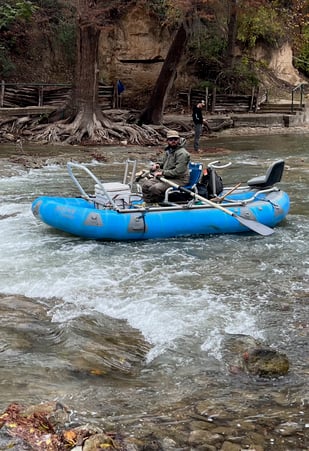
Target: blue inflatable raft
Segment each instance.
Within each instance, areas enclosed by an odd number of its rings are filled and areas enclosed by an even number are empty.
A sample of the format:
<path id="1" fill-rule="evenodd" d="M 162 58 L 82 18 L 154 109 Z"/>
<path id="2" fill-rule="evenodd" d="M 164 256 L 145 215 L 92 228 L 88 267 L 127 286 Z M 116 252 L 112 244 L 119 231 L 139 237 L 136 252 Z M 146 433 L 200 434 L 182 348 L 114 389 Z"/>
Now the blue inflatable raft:
<path id="1" fill-rule="evenodd" d="M 285 219 L 288 213 L 290 204 L 289 195 L 274 185 L 281 179 L 284 163 L 281 159 L 272 165 L 264 177 L 256 177 L 248 181 L 246 186 L 237 186 L 233 188 L 226 188 L 212 200 L 198 194 L 196 185 L 183 188 L 172 183 L 164 201 L 161 205 L 148 206 L 144 204 L 141 193 L 138 189 L 132 190 L 134 184 L 136 161 L 133 168 L 131 182 L 125 183 L 128 172 L 127 165 L 123 183 L 101 183 L 85 164 L 68 163 L 69 174 L 81 193 L 81 197 L 75 198 L 41 196 L 34 200 L 32 207 L 33 214 L 47 225 L 67 233 L 87 239 L 115 241 L 162 239 L 184 236 L 247 232 L 252 231 L 265 236 L 273 233 L 273 228 Z M 87 194 L 73 173 L 73 169 L 86 171 L 94 181 L 94 194 Z M 172 196 L 176 191 L 185 193 L 188 198 L 186 201 L 176 202 L 171 201 Z"/>

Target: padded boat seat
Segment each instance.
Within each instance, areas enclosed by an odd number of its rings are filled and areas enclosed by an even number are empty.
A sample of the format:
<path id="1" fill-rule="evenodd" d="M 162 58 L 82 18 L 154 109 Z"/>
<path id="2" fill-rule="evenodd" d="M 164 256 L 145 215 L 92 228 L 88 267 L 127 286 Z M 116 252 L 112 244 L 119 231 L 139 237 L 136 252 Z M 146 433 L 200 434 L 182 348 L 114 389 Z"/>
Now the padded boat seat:
<path id="1" fill-rule="evenodd" d="M 189 162 L 189 171 L 190 175 L 188 184 L 183 186 L 183 188 L 184 188 L 197 192 L 197 185 L 201 177 L 202 173 L 203 165 L 200 163 Z M 164 202 L 169 202 L 169 196 L 172 194 L 176 193 L 180 193 L 185 194 L 176 188 L 170 187 L 165 192 L 165 197 Z"/>
<path id="2" fill-rule="evenodd" d="M 284 168 L 284 164 L 285 164 L 284 160 L 279 160 L 275 162 L 268 168 L 268 169 L 265 175 L 252 178 L 247 183 L 249 187 L 265 188 L 273 186 L 276 183 L 280 182 L 281 180 Z"/>

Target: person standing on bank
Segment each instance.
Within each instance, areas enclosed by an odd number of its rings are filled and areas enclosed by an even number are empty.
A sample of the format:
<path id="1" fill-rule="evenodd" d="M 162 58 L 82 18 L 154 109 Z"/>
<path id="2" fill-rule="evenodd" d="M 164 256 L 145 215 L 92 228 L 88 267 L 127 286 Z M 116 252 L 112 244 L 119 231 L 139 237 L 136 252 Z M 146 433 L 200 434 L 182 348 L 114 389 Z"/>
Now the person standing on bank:
<path id="1" fill-rule="evenodd" d="M 171 186 L 159 180 L 159 178 L 161 176 L 167 179 L 171 179 L 175 183 L 179 185 L 186 185 L 189 181 L 189 169 L 190 155 L 185 148 L 185 139 L 180 137 L 178 132 L 170 129 L 167 133 L 167 145 L 165 148 L 165 153 L 160 163 L 153 163 L 151 167 L 151 172 L 152 178 L 146 178 L 141 182 L 143 197 L 146 203 L 156 203 L 164 200 L 165 190 Z"/>
<path id="2" fill-rule="evenodd" d="M 208 127 L 207 121 L 204 120 L 202 110 L 205 105 L 205 104 L 204 100 L 202 100 L 196 104 L 193 108 L 192 117 L 194 124 L 195 133 L 194 136 L 194 150 L 195 152 L 199 152 L 199 142 L 201 134 L 202 134 L 203 124 L 205 124 L 208 133 L 209 131 L 210 133 L 209 125 Z"/>

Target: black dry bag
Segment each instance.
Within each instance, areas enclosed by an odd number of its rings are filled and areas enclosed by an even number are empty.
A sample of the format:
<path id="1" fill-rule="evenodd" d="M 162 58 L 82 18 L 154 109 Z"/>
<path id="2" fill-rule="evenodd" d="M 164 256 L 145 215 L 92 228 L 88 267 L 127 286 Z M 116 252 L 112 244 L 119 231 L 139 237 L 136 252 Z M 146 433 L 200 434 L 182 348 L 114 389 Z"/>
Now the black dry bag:
<path id="1" fill-rule="evenodd" d="M 218 195 L 222 192 L 223 188 L 223 183 L 222 179 L 213 168 L 209 167 L 206 169 L 204 169 L 200 182 L 198 185 L 198 191 L 199 195 L 209 199 Z"/>

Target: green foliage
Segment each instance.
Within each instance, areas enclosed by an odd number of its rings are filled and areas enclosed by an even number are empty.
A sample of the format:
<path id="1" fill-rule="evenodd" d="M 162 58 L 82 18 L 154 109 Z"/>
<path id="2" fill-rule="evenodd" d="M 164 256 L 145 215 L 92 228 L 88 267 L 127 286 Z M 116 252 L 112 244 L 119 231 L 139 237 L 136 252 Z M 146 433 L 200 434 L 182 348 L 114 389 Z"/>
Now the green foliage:
<path id="1" fill-rule="evenodd" d="M 218 92 L 222 92 L 232 94 L 236 93 L 241 94 L 249 94 L 253 86 L 258 86 L 259 82 L 258 78 L 256 75 L 255 69 L 252 65 L 251 61 L 246 57 L 244 57 L 238 61 L 233 68 L 225 68 L 221 71 L 216 80 L 216 85 L 218 89 Z"/>
<path id="2" fill-rule="evenodd" d="M 56 24 L 62 22 L 64 17 L 74 16 L 75 10 L 70 1 L 66 5 L 58 0 L 32 0 L 32 3 L 37 4 L 40 10 L 41 14 L 46 16 L 51 24 Z"/>
<path id="3" fill-rule="evenodd" d="M 252 64 L 251 60 L 245 56 L 243 56 L 241 60 L 239 62 L 234 69 L 235 71 L 236 76 L 239 78 L 240 82 L 240 90 L 245 92 L 246 91 L 253 86 L 258 86 L 259 82 L 254 66 Z"/>
<path id="4" fill-rule="evenodd" d="M 223 55 L 224 55 L 227 42 L 226 39 L 223 35 L 218 33 L 217 27 L 212 23 L 201 23 L 197 32 L 196 30 L 190 40 L 188 47 L 190 58 L 190 63 L 195 67 L 196 75 L 203 80 L 207 80 L 209 84 L 212 84 L 221 68 L 222 64 L 221 60 Z"/>
<path id="5" fill-rule="evenodd" d="M 272 46 L 276 46 L 284 36 L 284 28 L 276 11 L 270 7 L 261 6 L 256 9 L 246 9 L 240 16 L 238 26 L 237 39 L 241 42 L 248 48 L 253 48 L 258 40 L 261 39 Z"/>
<path id="6" fill-rule="evenodd" d="M 175 2 L 175 0 L 148 0 L 146 3 L 150 12 L 156 16 L 161 24 L 167 24 L 171 26 L 175 26 L 183 18 L 184 12 L 188 6 L 185 2 Z"/>
<path id="7" fill-rule="evenodd" d="M 207 88 L 211 88 L 211 90 L 214 86 L 214 84 L 210 81 L 208 80 L 204 80 L 206 81 L 202 81 L 195 86 L 194 87 L 195 89 L 204 90 Z"/>
<path id="8" fill-rule="evenodd" d="M 14 57 L 21 59 L 26 52 L 28 55 L 35 54 L 36 50 L 27 46 L 27 40 L 31 38 L 31 34 L 32 30 L 28 24 L 36 12 L 38 23 L 44 23 L 44 29 L 42 35 L 42 48 L 47 45 L 46 39 L 50 38 L 50 42 L 57 47 L 62 50 L 63 58 L 66 58 L 69 67 L 75 64 L 76 44 L 76 23 L 74 13 L 74 8 L 69 4 L 62 3 L 57 0 L 40 0 L 24 1 L 7 0 L 5 4 L 0 6 L 0 47 L 0 67 L 2 76 L 6 77 L 10 76 L 14 73 L 15 67 L 11 61 Z"/>
<path id="9" fill-rule="evenodd" d="M 238 60 L 232 68 L 226 67 L 226 57 L 227 37 L 217 27 L 210 23 L 208 23 L 206 28 L 201 29 L 199 33 L 194 35 L 190 42 L 189 50 L 192 62 L 197 69 L 196 75 L 203 80 L 197 87 L 199 89 L 216 86 L 218 88 L 218 92 L 231 93 L 239 92 L 245 94 L 251 93 L 252 86 L 258 85 L 258 80 L 251 60 L 245 56 Z"/>
<path id="10" fill-rule="evenodd" d="M 17 34 L 15 25 L 24 23 L 30 21 L 33 15 L 38 8 L 32 2 L 25 0 L 17 1 L 7 0 L 7 2 L 0 6 L 0 72 L 2 77 L 8 77 L 12 75 L 16 69 L 11 59 L 10 51 L 13 48 L 20 37 L 20 28 Z"/>
<path id="11" fill-rule="evenodd" d="M 77 33 L 75 22 L 68 22 L 61 20 L 58 24 L 54 26 L 55 31 L 55 35 L 60 43 L 61 46 L 64 50 L 64 52 L 67 57 L 68 62 L 72 65 L 74 64 L 76 51 L 76 31 Z"/>
<path id="12" fill-rule="evenodd" d="M 75 16 L 76 12 L 74 7 L 69 1 L 66 5 L 58 0 L 32 0 L 32 2 L 37 4 L 40 9 L 40 13 L 43 17 L 48 18 L 49 26 L 56 42 L 57 40 L 66 55 L 70 64 L 74 64 L 76 40 L 76 23 Z"/>
<path id="13" fill-rule="evenodd" d="M 42 9 L 41 13 L 48 17 L 51 32 L 58 46 L 63 49 L 63 53 L 71 66 L 75 63 L 76 45 L 76 36 L 77 32 L 76 25 L 75 9 L 69 3 L 65 5 L 57 0 L 32 0 L 35 1 L 39 1 Z"/>
<path id="14" fill-rule="evenodd" d="M 7 51 L 5 47 L 0 43 L 0 77 L 4 77 L 2 78 L 9 77 L 15 70 L 15 66 L 11 61 Z"/>
<path id="15" fill-rule="evenodd" d="M 29 21 L 38 7 L 31 2 L 26 0 L 22 1 L 18 1 L 12 6 L 8 3 L 6 3 L 0 7 L 0 30 L 4 28 L 9 28 L 12 23 L 19 20 Z"/>
<path id="16" fill-rule="evenodd" d="M 219 35 L 215 33 L 207 34 L 209 33 L 203 35 L 201 34 L 192 38 L 189 45 L 190 50 L 194 55 L 195 58 L 200 60 L 203 59 L 211 63 L 218 62 L 219 58 L 223 54 L 226 47 L 226 40 L 223 36 L 219 36 Z"/>
<path id="17" fill-rule="evenodd" d="M 309 77 L 309 25 L 306 25 L 306 26 L 303 31 L 303 39 L 297 55 L 294 60 L 295 67 L 301 71 L 305 76 Z"/>
<path id="18" fill-rule="evenodd" d="M 160 22 L 164 22 L 166 19 L 167 11 L 166 4 L 166 0 L 150 0 L 147 2 L 147 6 L 148 6 L 150 11 L 153 13 L 159 18 Z"/>

